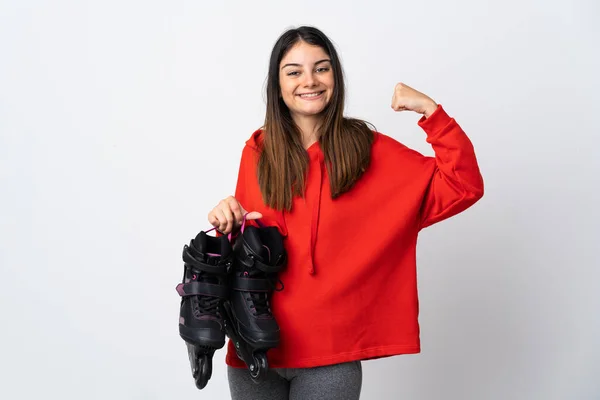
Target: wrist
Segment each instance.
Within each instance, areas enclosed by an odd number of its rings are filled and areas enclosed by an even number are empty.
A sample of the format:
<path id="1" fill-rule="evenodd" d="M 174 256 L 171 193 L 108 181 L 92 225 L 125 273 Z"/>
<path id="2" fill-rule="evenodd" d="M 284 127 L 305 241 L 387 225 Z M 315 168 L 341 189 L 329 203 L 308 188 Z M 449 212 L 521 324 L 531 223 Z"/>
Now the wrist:
<path id="1" fill-rule="evenodd" d="M 430 104 L 425 108 L 423 115 L 427 118 L 429 118 L 437 109 L 438 108 L 438 104 L 434 101 L 432 100 Z"/>

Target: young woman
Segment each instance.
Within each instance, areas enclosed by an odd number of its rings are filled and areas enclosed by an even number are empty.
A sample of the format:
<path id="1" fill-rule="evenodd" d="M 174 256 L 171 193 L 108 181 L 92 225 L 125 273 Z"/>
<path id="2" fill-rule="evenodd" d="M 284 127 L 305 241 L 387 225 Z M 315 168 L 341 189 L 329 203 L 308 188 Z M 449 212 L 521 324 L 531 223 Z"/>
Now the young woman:
<path id="1" fill-rule="evenodd" d="M 344 117 L 344 81 L 339 58 L 332 42 L 319 30 L 309 26 L 286 31 L 276 42 L 271 55 L 268 75 L 266 116 L 264 126 L 252 134 L 243 150 L 235 195 L 223 199 L 208 215 L 209 222 L 221 232 L 227 234 L 240 228 L 244 217 L 277 227 L 283 237 L 288 258 L 287 265 L 279 275 L 286 287 L 272 296 L 272 311 L 280 328 L 280 345 L 268 352 L 269 372 L 266 380 L 258 384 L 253 382 L 230 341 L 226 358 L 232 399 L 359 399 L 362 382 L 361 360 L 420 352 L 416 271 L 416 244 L 419 230 L 466 210 L 483 196 L 483 183 L 472 144 L 460 126 L 430 97 L 402 83 L 395 85 L 391 106 L 396 111 L 411 111 L 421 115 L 418 123 L 435 152 L 435 157 L 426 157 L 383 134 L 372 130 L 361 120 Z"/>

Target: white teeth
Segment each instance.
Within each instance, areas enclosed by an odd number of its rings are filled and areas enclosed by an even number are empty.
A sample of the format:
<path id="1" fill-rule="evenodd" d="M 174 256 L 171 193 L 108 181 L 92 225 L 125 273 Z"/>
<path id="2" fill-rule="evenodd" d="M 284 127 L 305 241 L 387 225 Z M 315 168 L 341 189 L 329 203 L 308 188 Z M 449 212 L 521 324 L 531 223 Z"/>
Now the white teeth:
<path id="1" fill-rule="evenodd" d="M 315 97 L 321 94 L 323 92 L 318 92 L 318 93 L 302 94 L 301 93 L 300 97 Z"/>

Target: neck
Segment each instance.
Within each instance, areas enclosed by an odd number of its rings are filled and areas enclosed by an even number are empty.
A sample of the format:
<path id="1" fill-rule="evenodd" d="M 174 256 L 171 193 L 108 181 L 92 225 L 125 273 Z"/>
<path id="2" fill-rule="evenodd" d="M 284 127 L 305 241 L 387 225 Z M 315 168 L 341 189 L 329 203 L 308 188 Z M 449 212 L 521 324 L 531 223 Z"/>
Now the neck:
<path id="1" fill-rule="evenodd" d="M 321 116 L 294 116 L 293 120 L 300 130 L 302 143 L 304 148 L 307 149 L 314 143 L 318 140 L 318 128 L 321 122 L 322 118 Z"/>

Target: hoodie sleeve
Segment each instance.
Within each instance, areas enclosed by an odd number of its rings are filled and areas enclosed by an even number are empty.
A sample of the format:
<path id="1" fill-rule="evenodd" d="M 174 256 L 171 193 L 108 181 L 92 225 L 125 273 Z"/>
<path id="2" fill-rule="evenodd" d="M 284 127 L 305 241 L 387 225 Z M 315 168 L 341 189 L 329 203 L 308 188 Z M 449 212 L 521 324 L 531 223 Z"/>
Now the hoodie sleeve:
<path id="1" fill-rule="evenodd" d="M 462 129 L 453 118 L 449 117 L 440 104 L 436 110 L 429 118 L 422 117 L 417 124 L 427 133 L 427 142 L 431 144 L 436 155 L 431 162 L 435 164 L 433 168 L 433 173 L 424 197 L 420 215 L 420 225 L 421 229 L 460 213 L 475 203 L 483 196 L 484 186 L 472 143 Z"/>

